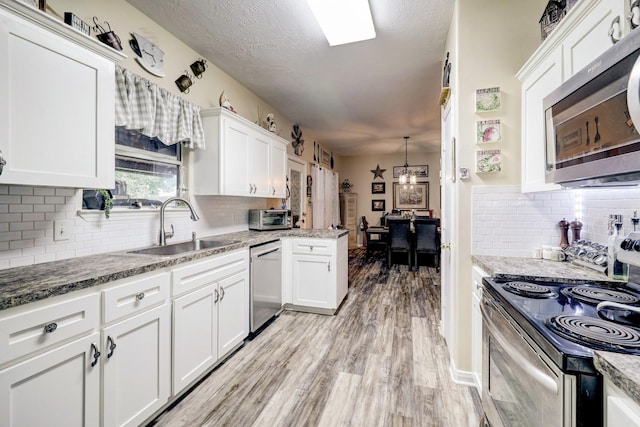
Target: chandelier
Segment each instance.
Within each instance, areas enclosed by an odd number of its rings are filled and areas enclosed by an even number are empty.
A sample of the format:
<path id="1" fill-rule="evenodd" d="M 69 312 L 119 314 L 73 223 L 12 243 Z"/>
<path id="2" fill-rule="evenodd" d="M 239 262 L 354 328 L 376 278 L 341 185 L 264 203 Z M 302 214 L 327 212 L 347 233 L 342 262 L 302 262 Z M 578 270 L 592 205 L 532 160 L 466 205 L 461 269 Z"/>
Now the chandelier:
<path id="1" fill-rule="evenodd" d="M 399 184 L 416 184 L 417 179 L 414 173 L 410 173 L 408 168 L 407 153 L 407 145 L 409 136 L 405 136 L 405 162 L 404 167 L 402 173 L 399 178 Z"/>

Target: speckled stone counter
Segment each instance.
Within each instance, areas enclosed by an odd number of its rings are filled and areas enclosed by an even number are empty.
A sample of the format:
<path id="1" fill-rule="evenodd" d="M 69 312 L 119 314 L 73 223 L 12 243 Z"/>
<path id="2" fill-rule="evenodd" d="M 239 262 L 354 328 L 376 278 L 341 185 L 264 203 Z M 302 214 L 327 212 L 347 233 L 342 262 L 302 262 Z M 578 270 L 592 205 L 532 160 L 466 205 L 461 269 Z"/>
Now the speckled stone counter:
<path id="1" fill-rule="evenodd" d="M 623 391 L 637 403 L 640 405 L 640 356 L 634 356 L 616 353 L 600 351 L 596 351 L 594 357 L 594 364 L 597 369 L 615 385 Z"/>
<path id="2" fill-rule="evenodd" d="M 215 236 L 216 240 L 238 241 L 231 244 L 219 247 L 190 252 L 174 256 L 154 256 L 130 254 L 125 251 L 101 254 L 2 270 L 0 270 L 0 311 L 9 308 L 95 286 L 121 279 L 217 254 L 257 245 L 285 237 L 316 238 L 325 238 L 336 239 L 347 234 L 348 230 L 315 230 L 293 229 L 291 230 L 265 231 L 244 231 Z"/>
<path id="3" fill-rule="evenodd" d="M 604 274 L 594 270 L 567 262 L 559 262 L 547 260 L 530 258 L 504 257 L 492 256 L 472 256 L 472 262 L 482 268 L 489 276 L 507 279 L 534 280 L 541 280 L 553 282 L 573 282 L 605 284 L 614 282 Z"/>

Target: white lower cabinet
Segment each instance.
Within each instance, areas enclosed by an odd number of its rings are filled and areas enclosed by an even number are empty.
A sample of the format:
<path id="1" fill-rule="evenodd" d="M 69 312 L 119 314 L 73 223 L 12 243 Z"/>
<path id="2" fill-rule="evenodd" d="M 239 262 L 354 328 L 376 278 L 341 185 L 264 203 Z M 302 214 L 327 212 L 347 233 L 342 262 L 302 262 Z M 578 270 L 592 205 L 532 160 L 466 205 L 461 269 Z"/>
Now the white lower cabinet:
<path id="1" fill-rule="evenodd" d="M 170 395 L 171 373 L 170 357 L 171 351 L 171 307 L 168 303 L 103 329 L 102 334 L 103 351 L 102 355 L 103 365 L 103 426 L 137 426 L 159 409 L 167 402 Z"/>
<path id="2" fill-rule="evenodd" d="M 289 246 L 291 251 L 292 268 L 290 282 L 292 289 L 291 294 L 292 304 L 296 306 L 323 309 L 329 312 L 337 309 L 346 295 L 348 290 L 347 257 L 348 250 L 347 239 L 346 235 L 338 239 L 302 239 L 294 238 Z"/>
<path id="3" fill-rule="evenodd" d="M 609 379 L 605 377 L 604 386 L 604 397 L 605 417 L 604 427 L 640 427 L 640 405 L 628 395 L 613 384 Z"/>
<path id="4" fill-rule="evenodd" d="M 189 292 L 174 299 L 173 307 L 173 394 L 176 395 L 214 365 L 218 361 L 243 342 L 249 333 L 249 262 L 247 249 L 201 261 L 197 261 L 175 269 L 172 274 L 174 293 Z"/>
<path id="5" fill-rule="evenodd" d="M 472 323 L 471 327 L 472 333 L 472 341 L 471 345 L 472 353 L 472 358 L 471 362 L 472 370 L 472 374 L 478 391 L 481 392 L 482 388 L 482 339 L 483 329 L 481 308 L 483 287 L 482 282 L 482 278 L 488 276 L 480 267 L 474 266 L 472 270 L 473 285 L 472 304 Z"/>
<path id="6" fill-rule="evenodd" d="M 0 427 L 49 426 L 55 427 L 96 426 L 100 424 L 100 374 L 99 355 L 96 359 L 99 343 L 99 332 L 89 335 L 23 361 L 0 371 Z"/>

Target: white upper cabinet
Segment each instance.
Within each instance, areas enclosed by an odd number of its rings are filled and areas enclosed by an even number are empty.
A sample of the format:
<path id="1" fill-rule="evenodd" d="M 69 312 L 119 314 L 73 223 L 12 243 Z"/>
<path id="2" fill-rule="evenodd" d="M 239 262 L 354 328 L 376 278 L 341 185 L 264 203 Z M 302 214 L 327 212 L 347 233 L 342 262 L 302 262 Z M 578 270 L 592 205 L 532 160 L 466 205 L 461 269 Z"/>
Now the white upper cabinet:
<path id="1" fill-rule="evenodd" d="M 195 195 L 222 195 L 284 198 L 286 193 L 286 151 L 287 141 L 265 130 L 243 118 L 222 108 L 217 108 L 201 111 L 206 141 L 206 150 L 195 150 L 193 163 L 194 191 Z"/>
<path id="2" fill-rule="evenodd" d="M 114 60 L 124 59 L 123 55 L 76 31 L 64 23 L 20 2 L 0 0 L 0 150 L 6 163 L 0 176 L 0 183 L 12 184 L 100 188 L 111 188 L 114 181 Z"/>
<path id="3" fill-rule="evenodd" d="M 629 24 L 627 18 L 629 6 L 628 0 L 580 0 L 528 60 L 517 74 L 518 79 L 522 82 L 521 167 L 521 192 L 545 191 L 559 189 L 558 185 L 545 183 L 545 137 L 543 99 L 570 77 L 588 64 L 613 44 L 612 37 L 619 38 L 629 32 Z"/>

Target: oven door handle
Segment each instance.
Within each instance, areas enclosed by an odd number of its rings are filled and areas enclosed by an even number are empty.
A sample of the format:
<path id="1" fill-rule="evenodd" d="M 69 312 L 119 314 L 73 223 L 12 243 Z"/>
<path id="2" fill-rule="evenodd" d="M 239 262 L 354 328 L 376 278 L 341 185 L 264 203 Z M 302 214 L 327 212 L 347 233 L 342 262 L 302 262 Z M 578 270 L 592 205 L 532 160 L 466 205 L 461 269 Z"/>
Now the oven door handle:
<path id="1" fill-rule="evenodd" d="M 490 304 L 489 302 L 483 300 L 484 304 L 481 304 L 481 310 L 483 319 L 491 331 L 491 336 L 497 341 L 500 346 L 513 360 L 518 362 L 520 367 L 527 375 L 535 380 L 548 390 L 557 395 L 559 392 L 559 388 L 556 380 L 540 370 L 532 364 L 524 357 L 520 354 L 508 343 L 505 340 L 499 333 L 499 330 L 488 315 L 484 306 Z"/>
<path id="2" fill-rule="evenodd" d="M 625 304 L 609 301 L 604 301 L 602 302 L 601 302 L 597 305 L 596 309 L 598 313 L 603 309 L 609 307 L 618 308 L 638 313 L 640 313 L 640 308 L 638 307 L 632 306 Z"/>

